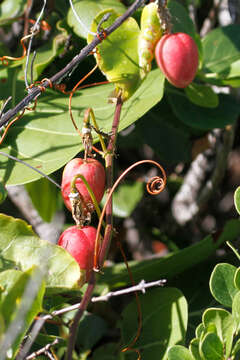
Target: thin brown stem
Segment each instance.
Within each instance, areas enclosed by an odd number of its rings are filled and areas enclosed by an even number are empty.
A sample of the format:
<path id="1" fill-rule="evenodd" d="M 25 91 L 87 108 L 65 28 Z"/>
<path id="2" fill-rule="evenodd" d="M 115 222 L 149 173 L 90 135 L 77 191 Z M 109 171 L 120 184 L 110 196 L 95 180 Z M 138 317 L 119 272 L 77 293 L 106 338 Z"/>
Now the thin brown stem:
<path id="1" fill-rule="evenodd" d="M 91 299 L 92 295 L 95 285 L 96 281 L 94 272 L 92 272 L 90 280 L 86 291 L 83 297 L 78 310 L 74 318 L 69 330 L 69 334 L 68 345 L 66 354 L 65 359 L 68 360 L 72 360 L 72 355 L 74 348 L 76 340 L 78 326 L 79 322 Z"/>
<path id="2" fill-rule="evenodd" d="M 118 129 L 120 120 L 120 116 L 123 103 L 120 95 L 117 99 L 117 102 L 112 126 L 112 130 L 110 139 L 109 143 L 107 147 L 107 154 L 105 159 L 106 165 L 106 184 L 107 186 L 106 193 L 107 197 L 111 191 L 113 183 L 113 159 L 115 152 L 115 147 Z M 106 225 L 104 237 L 99 254 L 98 256 L 97 252 L 98 246 L 98 241 L 96 241 L 95 247 L 95 251 L 94 268 L 96 264 L 97 262 L 100 269 L 103 264 L 107 252 L 110 244 L 112 233 L 113 228 L 112 221 L 112 196 L 108 202 L 106 208 Z"/>

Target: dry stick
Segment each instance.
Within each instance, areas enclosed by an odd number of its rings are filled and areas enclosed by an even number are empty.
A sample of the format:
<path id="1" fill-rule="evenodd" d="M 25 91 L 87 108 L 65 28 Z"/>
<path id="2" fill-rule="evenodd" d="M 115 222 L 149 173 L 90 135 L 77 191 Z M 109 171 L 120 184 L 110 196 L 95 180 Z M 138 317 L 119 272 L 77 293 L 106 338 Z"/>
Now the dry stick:
<path id="1" fill-rule="evenodd" d="M 68 346 L 65 359 L 70 360 L 72 359 L 72 353 L 74 349 L 76 338 L 78 325 L 83 313 L 86 309 L 89 302 L 90 302 L 95 285 L 95 276 L 94 272 L 92 272 L 89 284 L 81 302 L 78 310 L 75 316 L 72 324 L 69 331 L 69 335 Z M 115 146 L 117 133 L 120 119 L 120 115 L 122 106 L 122 100 L 120 96 L 117 98 L 117 102 L 113 121 L 112 128 L 112 134 L 107 149 L 108 153 L 106 157 L 106 173 L 107 193 L 111 192 L 112 183 L 112 179 L 113 169 L 112 171 L 113 164 L 114 148 Z M 105 260 L 104 259 L 110 243 L 112 231 L 112 204 L 109 200 L 106 213 L 106 226 L 105 231 L 104 238 L 101 250 L 101 261 Z"/>
<path id="2" fill-rule="evenodd" d="M 16 116 L 18 112 L 22 110 L 35 99 L 41 94 L 42 90 L 41 88 L 46 88 L 51 84 L 58 83 L 76 68 L 80 62 L 82 62 L 93 50 L 101 41 L 97 36 L 96 36 L 91 43 L 84 47 L 79 54 L 74 57 L 71 62 L 66 65 L 63 69 L 54 75 L 49 79 L 50 81 L 46 80 L 42 83 L 40 88 L 36 86 L 31 89 L 30 93 L 13 108 L 6 112 L 2 117 L 0 123 L 0 127 L 4 125 L 11 119 Z M 128 9 L 124 14 L 117 18 L 117 20 L 110 26 L 106 29 L 104 29 L 106 36 L 110 35 L 114 31 L 142 5 L 144 4 L 144 0 L 136 0 Z"/>

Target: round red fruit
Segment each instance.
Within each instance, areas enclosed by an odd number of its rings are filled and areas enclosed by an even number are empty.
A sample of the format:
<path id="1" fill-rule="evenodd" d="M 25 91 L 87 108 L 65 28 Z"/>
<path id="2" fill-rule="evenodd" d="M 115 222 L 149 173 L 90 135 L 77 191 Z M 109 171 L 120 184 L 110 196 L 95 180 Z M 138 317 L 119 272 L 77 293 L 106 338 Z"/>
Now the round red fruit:
<path id="1" fill-rule="evenodd" d="M 88 282 L 90 272 L 93 268 L 94 260 L 94 252 L 97 229 L 91 226 L 86 226 L 82 228 L 76 226 L 72 226 L 64 231 L 61 235 L 58 241 L 58 245 L 67 250 L 74 258 L 78 263 L 81 269 L 86 271 L 85 277 Z"/>
<path id="2" fill-rule="evenodd" d="M 172 34 L 167 34 L 162 37 L 157 44 L 155 51 L 155 57 L 158 65 L 170 83 L 179 88 L 185 88 L 191 83 L 195 76 L 198 68 L 198 50 L 197 46 L 192 37 L 185 33 L 179 33 Z"/>
<path id="3" fill-rule="evenodd" d="M 71 211 L 71 203 L 69 197 L 71 190 L 71 184 L 72 180 L 75 176 L 79 174 L 83 175 L 93 191 L 97 201 L 99 203 L 103 197 L 105 185 L 105 171 L 103 166 L 100 162 L 95 159 L 89 158 L 85 160 L 81 158 L 74 158 L 65 166 L 62 177 L 61 191 L 64 202 L 67 208 Z M 85 185 L 82 180 L 78 178 L 75 183 L 77 189 L 85 203 L 90 211 L 94 211 L 94 206 L 90 195 Z"/>

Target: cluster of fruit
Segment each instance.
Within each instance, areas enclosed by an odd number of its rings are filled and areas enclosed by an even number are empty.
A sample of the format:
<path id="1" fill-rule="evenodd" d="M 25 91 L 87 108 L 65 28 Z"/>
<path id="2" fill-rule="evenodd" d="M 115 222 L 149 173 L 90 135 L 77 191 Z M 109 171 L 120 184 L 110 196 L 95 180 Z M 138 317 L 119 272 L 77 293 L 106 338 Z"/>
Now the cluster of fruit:
<path id="1" fill-rule="evenodd" d="M 58 245 L 66 249 L 75 259 L 78 263 L 86 281 L 88 281 L 93 266 L 95 243 L 96 235 L 97 231 L 95 227 L 83 224 L 89 221 L 89 213 L 92 213 L 95 209 L 92 199 L 86 186 L 79 175 L 84 177 L 94 194 L 97 202 L 99 203 L 103 197 L 105 185 L 105 170 L 102 164 L 98 160 L 91 158 L 84 160 L 80 158 L 75 158 L 68 162 L 63 171 L 61 189 L 63 200 L 67 208 L 72 212 L 73 210 L 73 204 L 71 200 L 71 195 L 77 195 L 82 213 L 78 215 L 82 218 L 82 224 L 70 227 L 62 233 L 58 241 Z M 74 185 L 78 193 L 72 194 L 72 180 L 75 179 Z"/>

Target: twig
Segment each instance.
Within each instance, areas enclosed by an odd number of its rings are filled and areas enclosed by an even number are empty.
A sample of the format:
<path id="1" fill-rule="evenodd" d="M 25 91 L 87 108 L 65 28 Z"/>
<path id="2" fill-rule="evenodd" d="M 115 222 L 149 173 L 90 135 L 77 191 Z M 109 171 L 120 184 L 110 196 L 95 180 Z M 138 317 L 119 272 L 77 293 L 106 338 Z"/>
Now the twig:
<path id="1" fill-rule="evenodd" d="M 140 291 L 145 294 L 147 288 L 153 287 L 156 286 L 164 286 L 166 282 L 166 280 L 164 279 L 156 281 L 147 283 L 146 284 L 145 280 L 141 280 L 138 285 L 132 286 L 128 288 L 119 290 L 114 292 L 110 292 L 105 295 L 97 297 L 93 297 L 92 300 L 92 302 L 104 301 L 108 301 L 111 297 L 124 295 L 133 292 Z"/>
<path id="2" fill-rule="evenodd" d="M 42 16 L 44 12 L 46 4 L 46 0 L 42 0 L 44 1 L 42 8 L 38 17 L 34 25 L 31 30 L 31 34 L 28 46 L 27 52 L 26 63 L 24 71 L 25 85 L 29 92 L 32 90 L 30 88 L 29 90 L 29 85 L 28 83 L 27 76 L 29 60 L 32 44 L 33 39 L 34 35 L 38 32 L 39 27 L 39 23 Z M 31 70 L 33 66 L 34 65 L 31 65 Z M 32 75 L 31 73 L 31 77 L 32 79 Z M 32 58 L 35 59 L 35 57 Z"/>
<path id="3" fill-rule="evenodd" d="M 35 340 L 42 327 L 47 320 L 50 320 L 57 316 L 74 310 L 79 309 L 81 303 L 77 303 L 77 304 L 58 310 L 52 312 L 51 314 L 43 315 L 37 320 L 33 326 L 29 335 L 26 341 L 17 358 L 17 360 L 21 360 L 25 359 L 27 354 Z"/>
<path id="4" fill-rule="evenodd" d="M 59 339 L 55 339 L 52 343 L 48 344 L 44 347 L 35 352 L 30 355 L 26 357 L 26 360 L 31 360 L 42 354 L 44 354 L 49 351 L 50 348 L 58 344 L 59 343 Z"/>
<path id="5" fill-rule="evenodd" d="M 71 325 L 69 330 L 69 334 L 68 345 L 66 354 L 65 359 L 68 360 L 72 360 L 72 353 L 74 349 L 77 334 L 77 330 L 79 322 L 90 301 L 95 285 L 96 281 L 94 272 L 92 272 L 90 280 L 86 291 L 81 302 L 77 312 Z"/>
<path id="6" fill-rule="evenodd" d="M 74 57 L 71 62 L 70 62 L 60 71 L 54 75 L 49 79 L 50 81 L 46 80 L 41 84 L 41 88 L 46 88 L 50 86 L 50 84 L 58 83 L 76 68 L 93 50 L 101 41 L 97 36 L 96 36 L 91 43 L 84 47 L 79 54 Z M 20 111 L 23 109 L 41 94 L 42 90 L 38 87 L 32 87 L 31 92 L 12 109 L 11 109 L 5 113 L 0 121 L 0 127 L 4 125 Z M 117 18 L 115 22 L 110 26 L 106 29 L 104 29 L 106 36 L 110 35 L 114 31 L 128 18 L 144 3 L 144 0 L 136 0 L 128 9 L 124 14 Z"/>

